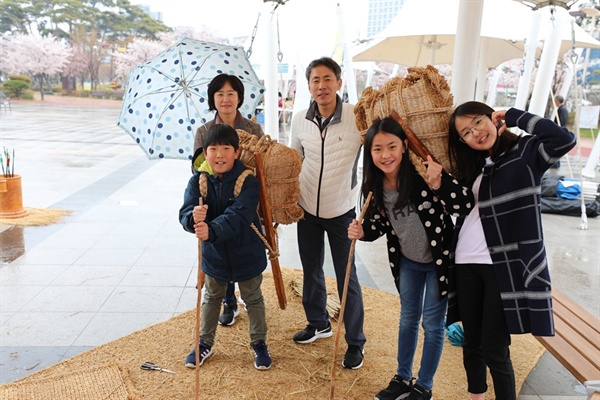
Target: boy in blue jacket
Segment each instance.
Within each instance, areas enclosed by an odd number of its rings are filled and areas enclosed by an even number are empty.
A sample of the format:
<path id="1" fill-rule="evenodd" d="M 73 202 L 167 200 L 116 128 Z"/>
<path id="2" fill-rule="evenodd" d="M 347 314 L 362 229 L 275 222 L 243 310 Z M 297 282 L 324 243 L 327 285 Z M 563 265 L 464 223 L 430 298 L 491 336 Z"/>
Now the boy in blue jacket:
<path id="1" fill-rule="evenodd" d="M 228 282 L 238 282 L 241 296 L 247 307 L 249 322 L 250 342 L 255 354 L 255 369 L 264 370 L 271 368 L 271 359 L 266 342 L 267 327 L 264 302 L 261 290 L 262 274 L 267 264 L 264 246 L 257 234 L 251 229 L 251 224 L 260 227 L 257 209 L 259 198 L 259 184 L 256 178 L 248 172 L 242 162 L 237 159 L 239 152 L 239 138 L 235 129 L 226 124 L 217 124 L 209 129 L 204 140 L 204 154 L 214 173 L 197 172 L 189 180 L 179 214 L 180 221 L 184 229 L 202 240 L 202 269 L 205 274 L 205 292 L 202 302 L 199 353 L 199 365 L 211 356 L 222 301 L 225 295 Z M 185 366 L 195 369 L 195 349 L 186 357 Z M 201 198 L 204 205 L 198 205 Z"/>

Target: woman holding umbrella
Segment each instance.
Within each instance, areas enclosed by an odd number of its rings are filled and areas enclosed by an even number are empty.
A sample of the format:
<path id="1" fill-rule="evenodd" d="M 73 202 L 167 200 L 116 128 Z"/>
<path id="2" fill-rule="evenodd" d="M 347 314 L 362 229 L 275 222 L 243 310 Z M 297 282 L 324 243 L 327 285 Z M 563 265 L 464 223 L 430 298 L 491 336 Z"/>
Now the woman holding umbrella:
<path id="1" fill-rule="evenodd" d="M 193 168 L 198 171 L 203 170 L 212 172 L 202 153 L 204 142 L 204 137 L 209 129 L 216 124 L 224 123 L 237 129 L 241 129 L 260 138 L 264 135 L 263 131 L 260 124 L 243 117 L 239 111 L 244 101 L 244 86 L 241 80 L 234 75 L 224 74 L 219 74 L 211 80 L 207 88 L 209 111 L 216 111 L 215 118 L 198 128 L 195 136 L 194 147 Z M 221 325 L 232 325 L 235 321 L 235 317 L 239 314 L 237 300 L 235 294 L 235 282 L 230 282 L 227 287 L 226 295 L 223 300 L 224 306 L 223 314 L 218 318 Z"/>

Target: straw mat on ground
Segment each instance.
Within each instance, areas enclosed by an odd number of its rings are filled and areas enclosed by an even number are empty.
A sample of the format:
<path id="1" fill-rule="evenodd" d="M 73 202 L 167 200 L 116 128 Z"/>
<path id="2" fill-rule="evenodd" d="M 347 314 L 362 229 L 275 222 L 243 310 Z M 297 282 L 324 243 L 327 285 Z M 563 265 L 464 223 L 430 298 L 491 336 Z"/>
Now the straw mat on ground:
<path id="1" fill-rule="evenodd" d="M 27 214 L 26 216 L 19 218 L 0 218 L 0 225 L 30 226 L 41 226 L 53 224 L 59 222 L 63 217 L 71 214 L 71 211 L 67 210 L 25 207 Z"/>
<path id="2" fill-rule="evenodd" d="M 266 273 L 262 287 L 265 299 L 269 329 L 267 342 L 274 362 L 270 370 L 258 371 L 253 366 L 253 353 L 249 345 L 248 323 L 247 314 L 242 310 L 235 324 L 229 327 L 218 326 L 213 356 L 200 367 L 200 399 L 328 399 L 334 338 L 322 339 L 306 346 L 293 343 L 292 336 L 306 324 L 300 297 L 292 291 L 291 283 L 301 275 L 301 271 L 282 269 L 283 277 L 288 290 L 287 309 L 281 310 L 278 306 L 272 276 Z M 142 394 L 144 399 L 194 399 L 195 372 L 184 366 L 184 360 L 194 343 L 195 310 L 191 310 L 165 322 L 152 326 L 86 352 L 18 381 L 31 383 L 42 379 L 61 376 L 96 365 L 115 363 L 129 369 L 132 382 L 136 390 Z M 336 366 L 335 399 L 371 399 L 380 390 L 386 386 L 395 373 L 399 308 L 399 296 L 364 287 L 366 347 L 364 367 L 355 371 Z M 441 400 L 466 399 L 466 381 L 463 370 L 461 350 L 446 341 L 442 358 L 434 383 L 434 397 Z M 518 391 L 543 352 L 543 347 L 530 335 L 514 336 L 511 348 Z M 146 361 L 151 361 L 163 368 L 174 370 L 176 374 L 141 370 L 139 366 Z M 414 375 L 418 373 L 423 335 L 421 331 L 419 347 L 415 361 Z M 342 335 L 339 348 L 338 363 L 343 359 L 346 346 Z M 327 283 L 329 290 L 335 291 L 334 281 L 328 278 Z M 334 321 L 333 328 L 338 329 Z"/>
<path id="3" fill-rule="evenodd" d="M 0 400 L 23 399 L 50 399 L 73 400 L 85 399 L 90 400 L 135 400 L 141 398 L 132 386 L 129 377 L 129 371 L 114 364 L 90 368 L 41 379 L 28 379 L 0 387 Z"/>

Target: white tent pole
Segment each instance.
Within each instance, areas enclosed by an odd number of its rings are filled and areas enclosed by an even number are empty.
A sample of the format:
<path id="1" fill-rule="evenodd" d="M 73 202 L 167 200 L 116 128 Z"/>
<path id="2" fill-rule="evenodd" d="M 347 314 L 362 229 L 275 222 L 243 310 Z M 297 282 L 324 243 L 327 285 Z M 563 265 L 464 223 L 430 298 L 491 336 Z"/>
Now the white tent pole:
<path id="1" fill-rule="evenodd" d="M 497 90 L 497 86 L 500 74 L 499 67 L 498 67 L 494 70 L 490 84 L 489 90 L 488 91 L 488 95 L 485 103 L 491 107 L 494 107 L 496 100 Z"/>
<path id="2" fill-rule="evenodd" d="M 367 76 L 366 80 L 365 87 L 372 86 L 371 82 L 373 78 L 374 72 L 374 63 L 367 71 Z"/>
<path id="3" fill-rule="evenodd" d="M 305 74 L 305 66 L 301 57 L 299 49 L 296 52 L 296 88 L 293 107 L 292 120 L 295 115 L 309 107 L 311 100 L 311 95 L 308 88 L 308 83 Z M 293 132 L 293 124 L 290 128 L 290 139 Z"/>
<path id="4" fill-rule="evenodd" d="M 547 104 L 547 100 L 550 93 L 550 89 L 558 55 L 562 41 L 561 34 L 564 28 L 564 20 L 559 13 L 555 13 L 554 26 L 544 43 L 538 72 L 536 77 L 530 105 L 529 111 L 540 116 L 544 116 Z"/>
<path id="5" fill-rule="evenodd" d="M 575 99 L 575 111 L 574 130 L 576 135 L 577 145 L 577 158 L 579 161 L 579 173 L 581 192 L 580 198 L 581 202 L 581 211 L 580 230 L 588 230 L 587 215 L 585 201 L 583 190 L 583 174 L 582 169 L 581 146 L 580 120 L 581 112 L 581 108 L 579 94 L 579 87 L 577 84 L 577 78 L 575 73 L 572 79 L 574 79 Z M 573 47 L 571 55 L 571 60 L 574 68 L 577 63 L 578 55 L 574 52 L 575 42 L 575 23 L 574 18 L 570 20 Z"/>
<path id="6" fill-rule="evenodd" d="M 572 67 L 567 64 L 567 68 L 565 72 L 564 79 L 561 86 L 557 92 L 557 95 L 559 95 L 563 96 L 563 98 L 567 99 L 569 90 L 572 82 L 573 80 L 574 71 L 576 67 L 577 66 L 572 66 Z"/>
<path id="7" fill-rule="evenodd" d="M 585 49 L 586 53 L 586 56 L 584 60 L 584 64 L 582 74 L 582 82 L 581 86 L 583 90 L 582 91 L 582 97 L 583 99 L 587 99 L 585 90 L 586 86 L 586 76 L 588 75 L 589 59 L 591 51 L 590 47 Z"/>
<path id="8" fill-rule="evenodd" d="M 454 96 L 454 100 L 457 105 L 473 99 L 474 95 L 477 69 L 477 64 L 472 61 L 477 59 L 480 39 L 481 23 L 483 12 L 483 0 L 460 0 L 455 43 L 452 82 L 451 90 Z"/>
<path id="9" fill-rule="evenodd" d="M 272 9 L 272 3 L 267 2 L 265 7 L 268 9 L 266 21 L 267 25 L 267 47 L 265 65 L 266 65 L 264 78 L 265 86 L 264 102 L 265 104 L 265 133 L 270 135 L 274 139 L 279 139 L 278 110 L 278 87 L 277 64 L 277 49 L 276 45 L 277 33 L 277 15 L 276 11 Z"/>
<path id="10" fill-rule="evenodd" d="M 484 94 L 486 86 L 486 81 L 487 67 L 484 61 L 486 56 L 487 50 L 487 43 L 485 39 L 482 39 L 480 43 L 480 50 L 479 65 L 476 84 L 475 100 L 483 102 L 484 98 Z"/>
<path id="11" fill-rule="evenodd" d="M 519 80 L 516 100 L 515 101 L 515 108 L 525 110 L 526 104 L 530 91 L 530 82 L 536 56 L 536 51 L 538 47 L 538 39 L 542 14 L 542 10 L 537 10 L 532 15 L 530 30 L 529 35 L 526 40 L 526 45 L 523 69 Z"/>
<path id="12" fill-rule="evenodd" d="M 347 32 L 342 5 L 338 2 L 337 7 L 337 13 L 341 39 L 343 46 L 343 72 L 349 103 L 356 104 L 358 100 L 356 85 L 356 77 L 353 65 L 351 51 L 351 47 L 347 37 Z"/>
<path id="13" fill-rule="evenodd" d="M 433 35 L 431 41 L 431 42 L 428 47 L 429 47 L 429 64 L 431 65 L 435 65 L 435 53 L 438 48 L 437 37 L 437 35 Z"/>

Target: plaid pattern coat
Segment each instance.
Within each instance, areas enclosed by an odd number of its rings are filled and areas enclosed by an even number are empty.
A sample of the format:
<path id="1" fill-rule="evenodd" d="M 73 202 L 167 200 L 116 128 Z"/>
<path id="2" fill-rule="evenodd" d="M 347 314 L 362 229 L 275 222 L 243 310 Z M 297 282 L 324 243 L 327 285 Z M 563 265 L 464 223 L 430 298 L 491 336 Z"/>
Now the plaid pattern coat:
<path id="1" fill-rule="evenodd" d="M 541 214 L 541 179 L 544 173 L 559 159 L 576 145 L 574 134 L 547 119 L 516 109 L 510 109 L 505 116 L 507 127 L 518 127 L 531 135 L 523 135 L 515 146 L 495 159 L 493 163 L 485 166 L 479 192 L 480 216 L 486 241 L 498 280 L 508 329 L 511 334 L 530 333 L 540 336 L 554 336 L 554 328 L 552 308 L 551 284 L 543 238 Z M 452 284 L 451 290 L 447 325 L 460 320 L 456 304 L 455 289 Z M 464 218 L 459 218 L 456 225 L 455 243 Z"/>

